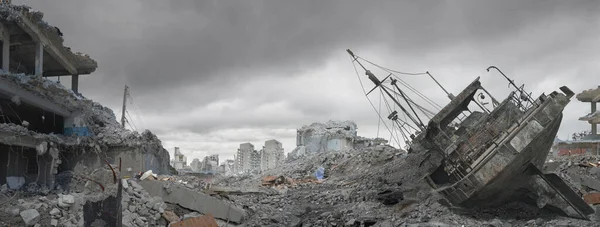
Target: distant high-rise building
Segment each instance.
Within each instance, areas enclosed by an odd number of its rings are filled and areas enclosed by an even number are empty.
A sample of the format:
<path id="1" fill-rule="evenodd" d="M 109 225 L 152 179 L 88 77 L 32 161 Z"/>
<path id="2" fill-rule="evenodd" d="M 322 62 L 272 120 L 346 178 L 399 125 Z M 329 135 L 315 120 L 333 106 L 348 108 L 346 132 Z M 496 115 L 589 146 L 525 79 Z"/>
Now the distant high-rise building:
<path id="1" fill-rule="evenodd" d="M 255 150 L 254 145 L 250 143 L 245 143 L 241 144 L 238 150 L 236 156 L 235 154 L 235 159 L 234 168 L 236 172 L 245 172 L 249 171 L 260 170 L 261 166 L 261 157 L 260 152 Z"/>
<path id="2" fill-rule="evenodd" d="M 265 142 L 265 145 L 261 153 L 261 170 L 265 170 L 272 169 L 278 166 L 283 162 L 285 158 L 284 154 L 284 150 L 282 146 L 282 143 L 274 139 L 273 140 L 269 140 Z"/>

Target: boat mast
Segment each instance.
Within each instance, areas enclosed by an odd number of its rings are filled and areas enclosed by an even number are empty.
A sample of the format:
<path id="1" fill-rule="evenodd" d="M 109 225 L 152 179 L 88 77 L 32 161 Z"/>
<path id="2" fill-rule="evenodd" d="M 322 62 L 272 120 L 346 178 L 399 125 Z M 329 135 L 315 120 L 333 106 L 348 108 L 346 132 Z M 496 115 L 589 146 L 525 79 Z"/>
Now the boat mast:
<path id="1" fill-rule="evenodd" d="M 350 49 L 347 49 L 347 51 L 354 60 L 355 61 L 365 70 L 365 73 L 368 77 L 375 85 L 375 87 L 368 92 L 367 95 L 371 92 L 378 87 L 379 87 L 397 104 L 400 108 L 411 120 L 411 121 L 423 131 L 425 130 L 425 127 L 423 123 L 419 120 L 415 119 L 403 106 L 387 89 L 385 86 L 381 86 L 382 82 L 388 78 L 393 74 L 391 74 L 386 77 L 381 81 L 369 70 L 358 61 L 358 59 Z M 410 106 L 410 103 L 407 104 Z"/>
<path id="2" fill-rule="evenodd" d="M 427 71 L 426 74 L 430 76 L 429 77 L 446 93 L 448 98 L 451 100 L 455 99 L 454 98 L 454 95 L 448 92 L 434 77 Z"/>

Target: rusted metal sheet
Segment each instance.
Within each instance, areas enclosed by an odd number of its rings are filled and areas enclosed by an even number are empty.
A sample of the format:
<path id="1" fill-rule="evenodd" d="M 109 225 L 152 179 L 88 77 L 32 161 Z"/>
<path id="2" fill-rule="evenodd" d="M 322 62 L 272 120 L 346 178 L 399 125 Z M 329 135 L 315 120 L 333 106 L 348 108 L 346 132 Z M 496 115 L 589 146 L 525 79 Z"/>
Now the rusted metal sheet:
<path id="1" fill-rule="evenodd" d="M 584 195 L 584 201 L 588 204 L 593 204 L 591 205 L 600 204 L 600 193 L 592 193 Z"/>
<path id="2" fill-rule="evenodd" d="M 191 218 L 175 223 L 174 223 L 169 226 L 176 227 L 219 227 L 216 221 L 212 215 L 208 214 L 199 217 Z"/>

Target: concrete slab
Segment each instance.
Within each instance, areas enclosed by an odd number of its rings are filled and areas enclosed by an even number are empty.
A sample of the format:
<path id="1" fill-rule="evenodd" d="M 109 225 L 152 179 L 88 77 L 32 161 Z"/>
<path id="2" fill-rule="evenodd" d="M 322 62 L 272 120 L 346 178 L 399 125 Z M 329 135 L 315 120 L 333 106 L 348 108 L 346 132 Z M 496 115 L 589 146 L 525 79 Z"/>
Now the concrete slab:
<path id="1" fill-rule="evenodd" d="M 194 210 L 204 214 L 210 214 L 217 218 L 237 223 L 241 223 L 244 219 L 247 213 L 242 209 L 205 194 L 191 190 L 185 187 L 165 181 L 146 180 L 138 182 L 151 196 L 160 196 L 165 202 L 177 204 L 188 209 Z"/>

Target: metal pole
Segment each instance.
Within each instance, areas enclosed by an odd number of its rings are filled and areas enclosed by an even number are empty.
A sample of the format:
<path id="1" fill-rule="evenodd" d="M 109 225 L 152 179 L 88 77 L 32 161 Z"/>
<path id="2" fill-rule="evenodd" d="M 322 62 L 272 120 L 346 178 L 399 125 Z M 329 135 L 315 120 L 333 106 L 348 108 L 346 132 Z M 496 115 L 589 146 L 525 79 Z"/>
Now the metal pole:
<path id="1" fill-rule="evenodd" d="M 514 82 L 514 81 L 509 78 L 499 69 L 495 66 L 489 66 L 486 70 L 489 72 L 492 68 L 497 70 L 499 72 L 508 80 L 510 84 L 516 88 L 517 90 L 521 92 L 521 94 L 526 94 L 529 99 L 528 101 L 534 102 L 533 101 L 532 97 L 521 88 L 517 86 Z"/>
<path id="2" fill-rule="evenodd" d="M 400 104 L 398 100 L 396 100 L 390 92 L 383 86 L 381 86 L 381 89 L 397 104 L 406 115 L 410 118 L 412 122 L 416 125 L 422 130 L 426 129 L 425 128 L 425 126 L 423 124 L 418 122 L 404 107 Z"/>
<path id="3" fill-rule="evenodd" d="M 453 98 L 454 98 L 452 94 L 447 91 L 428 71 L 425 73 L 430 76 L 429 77 L 446 93 L 448 98 L 451 100 L 453 100 Z"/>
<path id="4" fill-rule="evenodd" d="M 122 111 L 121 124 L 124 129 L 125 126 L 125 122 L 126 106 L 126 99 L 128 92 L 128 87 L 129 86 L 125 85 L 124 92 L 122 108 Z"/>
<path id="5" fill-rule="evenodd" d="M 392 82 L 392 83 L 398 90 L 401 95 L 401 96 L 405 101 L 409 107 L 415 115 L 421 125 L 425 125 L 423 123 L 410 103 L 402 90 L 396 85 L 397 80 L 393 79 Z"/>

